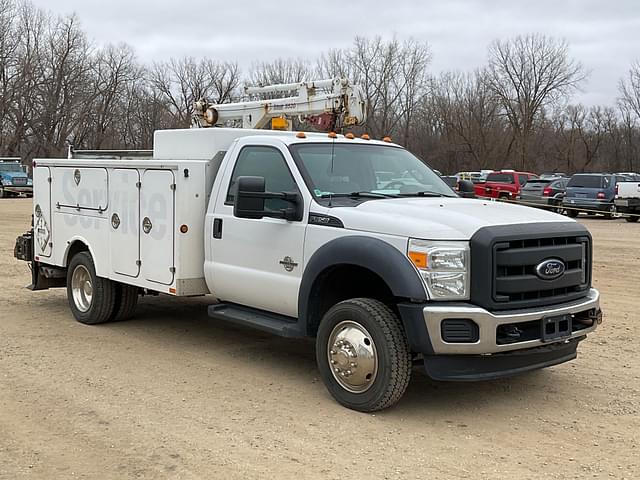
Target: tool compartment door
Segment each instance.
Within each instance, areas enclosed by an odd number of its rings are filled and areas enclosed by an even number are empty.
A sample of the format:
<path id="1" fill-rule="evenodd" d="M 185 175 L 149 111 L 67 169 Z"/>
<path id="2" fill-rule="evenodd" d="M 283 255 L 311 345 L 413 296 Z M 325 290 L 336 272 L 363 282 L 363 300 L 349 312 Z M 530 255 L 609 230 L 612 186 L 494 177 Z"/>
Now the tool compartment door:
<path id="1" fill-rule="evenodd" d="M 34 231 L 35 255 L 41 257 L 51 257 L 52 253 L 52 237 L 51 198 L 51 183 L 49 180 L 51 175 L 49 167 L 38 167 L 33 169 L 34 201 Z"/>
<path id="2" fill-rule="evenodd" d="M 175 178 L 173 172 L 169 170 L 145 170 L 142 176 L 142 183 L 140 191 L 140 247 L 141 273 L 146 280 L 163 285 L 172 285 L 174 278 L 174 225 L 175 203 Z"/>
<path id="3" fill-rule="evenodd" d="M 110 176 L 110 196 L 109 200 L 110 210 L 110 242 L 112 270 L 116 273 L 133 277 L 138 277 L 140 269 L 140 195 L 138 186 L 140 181 L 138 169 L 114 169 Z"/>

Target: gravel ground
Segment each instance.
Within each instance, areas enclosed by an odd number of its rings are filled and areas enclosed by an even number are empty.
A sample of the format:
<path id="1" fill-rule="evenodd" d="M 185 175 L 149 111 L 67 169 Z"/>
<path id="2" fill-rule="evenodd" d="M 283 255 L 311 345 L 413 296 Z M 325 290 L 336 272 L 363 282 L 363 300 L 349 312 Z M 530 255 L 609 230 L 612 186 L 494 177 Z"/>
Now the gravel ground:
<path id="1" fill-rule="evenodd" d="M 315 367 L 313 343 L 285 340 L 219 323 L 206 317 L 207 299 L 143 298 L 135 320 L 95 327 L 75 323 L 68 309 L 64 289 L 33 293 L 23 288 L 30 280 L 26 265 L 11 256 L 15 237 L 29 228 L 30 199 L 4 199 L 0 201 L 0 383 L 0 479 L 139 478 L 213 478 L 236 479 L 261 478 L 356 478 L 443 479 L 640 478 L 640 316 L 636 309 L 640 279 L 640 225 L 617 220 L 583 219 L 595 238 L 594 283 L 602 291 L 605 321 L 598 331 L 581 344 L 577 361 L 505 380 L 466 384 L 437 383 L 416 370 L 406 396 L 393 409 L 372 415 L 350 411 L 337 405 L 324 389 Z"/>

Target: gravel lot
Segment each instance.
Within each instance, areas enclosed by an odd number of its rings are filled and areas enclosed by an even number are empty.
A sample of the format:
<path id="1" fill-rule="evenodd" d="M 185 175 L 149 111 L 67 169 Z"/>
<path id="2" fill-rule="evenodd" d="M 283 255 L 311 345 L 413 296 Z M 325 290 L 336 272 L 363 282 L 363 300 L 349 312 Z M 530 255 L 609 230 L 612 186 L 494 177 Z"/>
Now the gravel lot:
<path id="1" fill-rule="evenodd" d="M 581 344 L 577 361 L 510 379 L 474 384 L 433 383 L 417 369 L 406 395 L 395 408 L 374 415 L 352 412 L 337 405 L 325 390 L 316 372 L 313 343 L 290 341 L 218 323 L 206 317 L 207 299 L 143 298 L 135 320 L 90 328 L 75 322 L 68 309 L 64 289 L 33 293 L 23 288 L 30 281 L 27 266 L 13 259 L 14 238 L 29 228 L 31 201 L 27 199 L 0 199 L 0 384 L 0 479 L 114 478 L 214 478 L 233 479 L 262 478 L 434 478 L 513 479 L 568 478 L 640 478 L 640 316 L 637 308 L 640 286 L 640 225 L 617 220 L 583 219 L 595 238 L 594 285 L 602 290 L 605 321 L 598 331 Z"/>

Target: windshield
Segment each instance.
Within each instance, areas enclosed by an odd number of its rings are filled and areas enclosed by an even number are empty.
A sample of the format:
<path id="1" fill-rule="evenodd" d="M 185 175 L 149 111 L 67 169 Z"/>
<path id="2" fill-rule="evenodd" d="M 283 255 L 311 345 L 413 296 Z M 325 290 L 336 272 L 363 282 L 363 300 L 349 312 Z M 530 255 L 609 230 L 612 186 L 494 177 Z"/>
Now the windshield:
<path id="1" fill-rule="evenodd" d="M 0 171 L 5 172 L 23 172 L 23 170 L 21 164 L 17 163 L 6 163 L 0 162 Z"/>
<path id="2" fill-rule="evenodd" d="M 306 179 L 309 187 L 316 197 L 366 192 L 380 194 L 381 199 L 385 195 L 408 195 L 424 193 L 452 197 L 456 196 L 440 177 L 415 156 L 401 148 L 388 146 L 334 143 L 296 144 L 290 147 L 292 154 L 306 174 Z"/>

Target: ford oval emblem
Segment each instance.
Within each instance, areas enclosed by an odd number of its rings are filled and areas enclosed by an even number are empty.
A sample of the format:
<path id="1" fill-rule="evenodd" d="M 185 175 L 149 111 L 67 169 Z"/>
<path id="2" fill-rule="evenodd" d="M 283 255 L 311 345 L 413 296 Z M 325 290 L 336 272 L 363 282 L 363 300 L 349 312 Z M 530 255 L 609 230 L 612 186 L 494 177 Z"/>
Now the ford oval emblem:
<path id="1" fill-rule="evenodd" d="M 558 278 L 564 274 L 566 267 L 563 261 L 558 259 L 547 259 L 542 262 L 535 267 L 536 275 L 540 278 L 544 280 L 552 280 Z"/>

